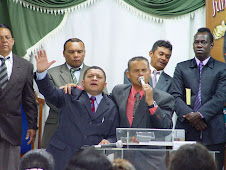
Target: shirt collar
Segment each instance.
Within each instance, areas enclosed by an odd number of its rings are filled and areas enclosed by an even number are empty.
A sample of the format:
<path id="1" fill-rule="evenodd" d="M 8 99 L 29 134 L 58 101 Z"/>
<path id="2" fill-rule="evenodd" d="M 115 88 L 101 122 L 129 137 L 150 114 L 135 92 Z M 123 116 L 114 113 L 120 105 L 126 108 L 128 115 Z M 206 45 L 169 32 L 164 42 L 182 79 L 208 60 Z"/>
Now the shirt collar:
<path id="1" fill-rule="evenodd" d="M 151 74 L 153 74 L 153 71 L 156 70 L 153 66 L 150 65 Z M 162 74 L 163 70 L 158 70 L 160 71 L 156 71 L 160 73 L 160 76 Z"/>
<path id="2" fill-rule="evenodd" d="M 6 57 L 5 58 L 8 58 L 9 58 L 9 61 L 12 62 L 13 55 L 12 52 L 12 50 L 9 55 Z M 4 57 L 1 55 L 0 54 L 0 58 L 4 58 Z"/>
<path id="3" fill-rule="evenodd" d="M 99 104 L 103 97 L 102 93 L 101 93 L 98 95 L 93 97 L 96 97 L 96 101 L 98 105 Z M 90 99 L 91 96 L 87 91 L 87 95 L 89 96 Z"/>
<path id="4" fill-rule="evenodd" d="M 203 65 L 206 65 L 210 58 L 210 55 L 208 58 L 201 62 L 203 62 Z M 195 58 L 197 65 L 198 67 L 201 61 L 196 57 Z"/>
<path id="5" fill-rule="evenodd" d="M 135 95 L 138 91 L 135 89 L 133 85 L 132 84 L 131 93 L 134 98 L 135 96 Z M 143 88 L 141 91 L 139 91 L 141 98 L 143 97 L 145 92 L 144 92 Z"/>
<path id="6" fill-rule="evenodd" d="M 67 66 L 69 70 L 72 68 L 71 66 L 66 63 Z M 81 69 L 80 70 L 82 69 L 84 64 L 82 63 L 83 64 L 79 67 L 77 67 Z"/>

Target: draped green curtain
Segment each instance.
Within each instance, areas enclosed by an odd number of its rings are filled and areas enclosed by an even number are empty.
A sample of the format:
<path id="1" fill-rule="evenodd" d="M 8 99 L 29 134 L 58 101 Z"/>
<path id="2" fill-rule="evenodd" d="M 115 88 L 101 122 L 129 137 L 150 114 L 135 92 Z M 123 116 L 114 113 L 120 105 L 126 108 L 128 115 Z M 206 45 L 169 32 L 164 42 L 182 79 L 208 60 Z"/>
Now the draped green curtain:
<path id="1" fill-rule="evenodd" d="M 16 3 L 11 0 L 7 0 L 6 2 L 5 0 L 0 2 L 0 17 L 0 23 L 6 24 L 7 25 L 11 27 L 12 33 L 15 40 L 15 44 L 13 50 L 14 53 L 20 56 L 24 56 L 26 54 L 26 50 L 33 46 L 34 45 L 46 35 L 53 30 L 60 24 L 63 19 L 64 15 L 55 15 L 34 11 L 30 9 L 23 7 L 20 3 Z"/>
<path id="2" fill-rule="evenodd" d="M 88 0 L 24 0 L 24 1 L 29 3 L 35 5 L 42 7 L 49 8 L 66 8 L 74 6 L 86 1 Z"/>
<path id="3" fill-rule="evenodd" d="M 127 3 L 133 6 L 134 7 L 139 9 L 147 13 L 159 16 L 176 16 L 186 14 L 191 12 L 205 5 L 205 0 L 123 0 Z"/>

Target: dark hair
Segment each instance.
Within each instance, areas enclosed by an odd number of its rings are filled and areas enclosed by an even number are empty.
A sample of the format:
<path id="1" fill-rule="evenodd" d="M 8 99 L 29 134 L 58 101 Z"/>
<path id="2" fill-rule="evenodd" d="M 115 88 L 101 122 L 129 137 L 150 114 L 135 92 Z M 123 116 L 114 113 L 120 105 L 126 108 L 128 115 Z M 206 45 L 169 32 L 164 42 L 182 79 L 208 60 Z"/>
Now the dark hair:
<path id="1" fill-rule="evenodd" d="M 9 30 L 11 34 L 12 38 L 13 37 L 10 27 L 4 24 L 0 24 L 0 28 L 5 28 Z"/>
<path id="2" fill-rule="evenodd" d="M 42 168 L 44 170 L 54 170 L 54 160 L 51 154 L 49 153 L 44 149 L 35 149 L 27 152 L 22 158 L 20 162 L 19 169 L 20 170 L 24 170 L 32 168 Z"/>
<path id="3" fill-rule="evenodd" d="M 67 40 L 64 44 L 64 50 L 65 52 L 66 44 L 69 42 L 82 42 L 82 43 L 84 47 L 85 50 L 85 45 L 83 41 L 77 38 L 71 38 Z"/>
<path id="4" fill-rule="evenodd" d="M 85 148 L 87 149 L 82 149 L 79 151 L 73 154 L 72 158 L 71 159 L 68 163 L 65 169 L 66 170 L 91 170 L 95 169 L 100 170 L 113 170 L 112 165 L 110 161 L 108 159 L 103 153 L 103 151 L 99 151 L 92 148 Z"/>
<path id="5" fill-rule="evenodd" d="M 168 41 L 163 40 L 159 40 L 155 42 L 151 50 L 153 53 L 156 51 L 158 47 L 164 47 L 170 50 L 171 52 L 172 50 L 172 46 L 170 42 Z"/>
<path id="6" fill-rule="evenodd" d="M 136 61 L 140 61 L 145 60 L 147 63 L 149 68 L 149 62 L 145 57 L 141 56 L 137 56 L 132 58 L 128 61 L 128 71 L 130 71 L 130 66 L 131 62 Z"/>
<path id="7" fill-rule="evenodd" d="M 213 36 L 209 28 L 203 27 L 201 29 L 200 27 L 195 35 L 196 37 L 197 33 L 201 33 L 205 32 L 209 34 L 210 42 L 211 43 L 213 43 Z"/>
<path id="8" fill-rule="evenodd" d="M 86 75 L 88 71 L 88 70 L 93 69 L 97 69 L 102 71 L 104 75 L 105 80 L 106 82 L 106 75 L 103 69 L 97 66 L 92 66 L 90 67 L 86 70 L 85 70 L 83 78 L 84 81 Z"/>
<path id="9" fill-rule="evenodd" d="M 211 170 L 215 170 L 217 169 L 216 164 L 212 156 L 206 147 L 202 145 L 197 143 L 198 144 L 187 144 L 182 146 L 172 155 L 169 166 L 169 170 Z"/>

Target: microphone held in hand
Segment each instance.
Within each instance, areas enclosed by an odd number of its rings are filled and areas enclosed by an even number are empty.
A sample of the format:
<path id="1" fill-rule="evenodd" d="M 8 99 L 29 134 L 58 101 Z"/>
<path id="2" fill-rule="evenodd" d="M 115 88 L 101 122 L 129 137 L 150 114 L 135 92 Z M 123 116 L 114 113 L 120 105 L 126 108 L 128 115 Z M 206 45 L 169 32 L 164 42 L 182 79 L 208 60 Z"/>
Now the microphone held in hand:
<path id="1" fill-rule="evenodd" d="M 144 85 L 145 84 L 145 80 L 144 76 L 140 76 L 138 79 L 139 83 L 141 83 L 141 85 Z"/>

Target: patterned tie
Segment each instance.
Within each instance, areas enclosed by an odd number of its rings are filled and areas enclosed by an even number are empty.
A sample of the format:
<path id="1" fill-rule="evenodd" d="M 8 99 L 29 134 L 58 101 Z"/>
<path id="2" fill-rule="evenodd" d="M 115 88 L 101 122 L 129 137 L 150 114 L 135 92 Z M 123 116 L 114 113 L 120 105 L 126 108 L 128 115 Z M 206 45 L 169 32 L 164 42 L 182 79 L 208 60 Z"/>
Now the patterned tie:
<path id="1" fill-rule="evenodd" d="M 152 80 L 152 85 L 154 89 L 157 83 L 157 75 L 161 73 L 155 69 L 154 68 Z"/>
<path id="2" fill-rule="evenodd" d="M 4 89 L 6 87 L 8 80 L 7 68 L 5 62 L 5 61 L 7 58 L 6 59 L 2 58 L 0 58 L 0 59 L 2 63 L 0 69 L 0 80 L 1 88 Z"/>
<path id="3" fill-rule="evenodd" d="M 92 96 L 90 97 L 91 103 L 92 116 L 94 116 L 95 112 L 95 106 L 94 102 L 96 99 L 96 97 Z"/>
<path id="4" fill-rule="evenodd" d="M 82 68 L 71 68 L 70 71 L 72 77 L 73 83 L 75 83 L 76 85 L 77 81 L 75 74 L 74 75 L 75 72 L 80 70 Z"/>
<path id="5" fill-rule="evenodd" d="M 135 115 L 135 113 L 136 111 L 140 102 L 140 94 L 138 91 L 135 95 L 136 100 L 135 101 L 133 111 L 133 119 Z"/>
<path id="6" fill-rule="evenodd" d="M 204 66 L 202 62 L 200 62 L 199 67 L 199 84 L 198 93 L 196 97 L 196 99 L 194 105 L 194 110 L 193 108 L 194 112 L 197 112 L 201 107 L 201 75 L 203 66 Z"/>

